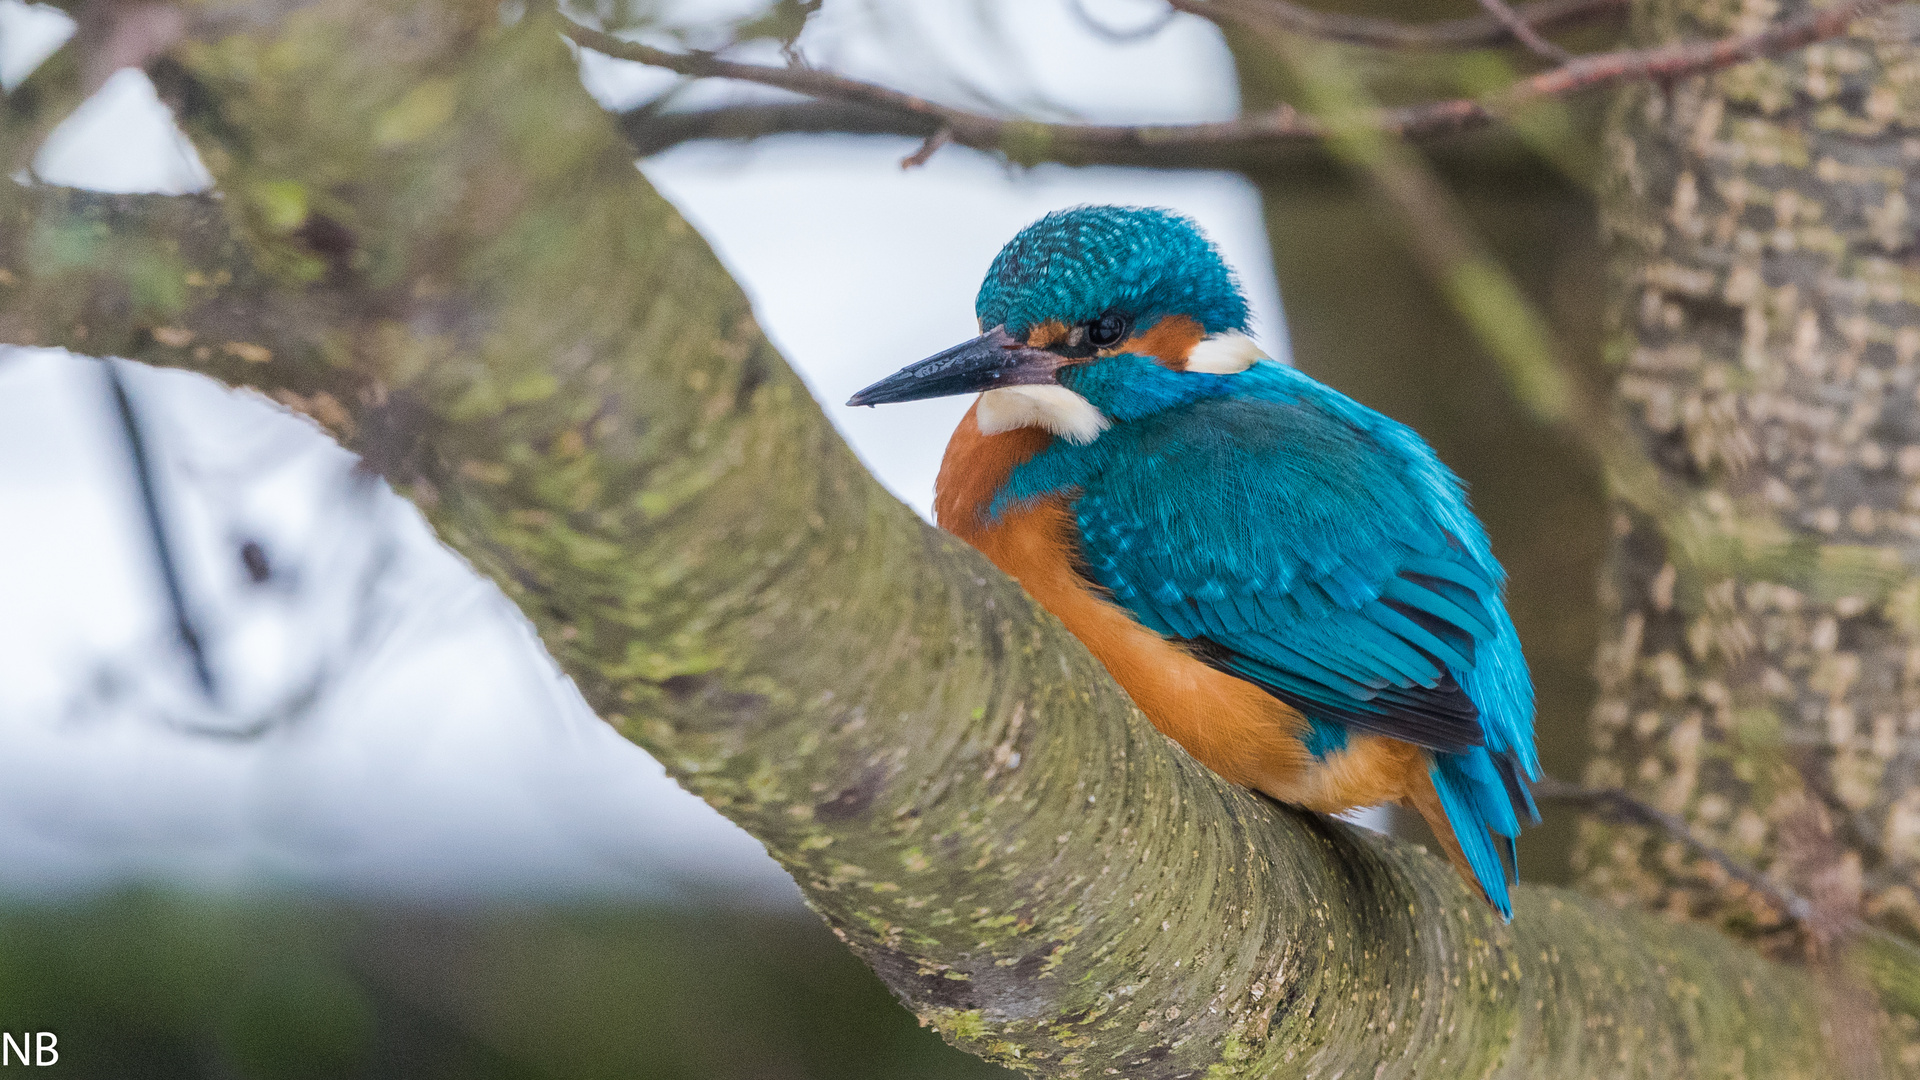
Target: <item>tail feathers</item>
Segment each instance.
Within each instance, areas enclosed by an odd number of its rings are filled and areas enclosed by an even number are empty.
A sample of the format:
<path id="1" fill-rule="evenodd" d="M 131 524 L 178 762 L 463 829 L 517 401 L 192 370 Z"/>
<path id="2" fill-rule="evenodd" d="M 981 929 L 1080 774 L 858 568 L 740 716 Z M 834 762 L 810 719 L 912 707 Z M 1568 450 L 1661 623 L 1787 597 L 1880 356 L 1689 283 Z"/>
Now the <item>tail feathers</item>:
<path id="1" fill-rule="evenodd" d="M 1525 776 L 1522 775 L 1522 766 L 1513 754 L 1492 753 L 1488 755 L 1499 775 L 1513 809 L 1523 812 L 1525 820 L 1521 824 L 1532 824 L 1540 822 L 1540 814 L 1526 781 L 1539 777 L 1537 771 Z"/>
<path id="2" fill-rule="evenodd" d="M 1528 824 L 1539 820 L 1536 806 L 1527 788 L 1524 768 L 1512 754 L 1491 755 L 1484 747 L 1461 753 L 1431 753 L 1429 775 L 1432 785 L 1433 799 L 1415 798 L 1416 806 L 1440 838 L 1456 868 L 1478 885 L 1486 900 L 1506 919 L 1513 917 L 1509 887 L 1517 883 L 1517 840 L 1523 816 Z"/>

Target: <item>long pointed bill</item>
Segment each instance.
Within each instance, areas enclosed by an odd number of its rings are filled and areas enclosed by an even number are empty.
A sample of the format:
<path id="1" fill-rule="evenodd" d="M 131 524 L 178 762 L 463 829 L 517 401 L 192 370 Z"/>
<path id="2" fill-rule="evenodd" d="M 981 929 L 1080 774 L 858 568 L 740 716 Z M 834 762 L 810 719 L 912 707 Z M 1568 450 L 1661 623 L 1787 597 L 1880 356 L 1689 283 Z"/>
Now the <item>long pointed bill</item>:
<path id="1" fill-rule="evenodd" d="M 982 391 L 996 387 L 1053 383 L 1066 358 L 1044 349 L 1031 348 L 1007 333 L 1003 326 L 997 326 L 982 335 L 912 365 L 856 393 L 847 403 L 851 406 L 871 406 Z"/>

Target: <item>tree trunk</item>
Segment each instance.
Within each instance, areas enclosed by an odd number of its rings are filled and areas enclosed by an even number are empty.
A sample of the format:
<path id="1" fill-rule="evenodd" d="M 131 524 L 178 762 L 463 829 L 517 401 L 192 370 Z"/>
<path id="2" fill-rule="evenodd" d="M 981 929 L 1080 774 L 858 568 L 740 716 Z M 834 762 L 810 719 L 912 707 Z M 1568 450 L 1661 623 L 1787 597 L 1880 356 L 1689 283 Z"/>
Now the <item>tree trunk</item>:
<path id="1" fill-rule="evenodd" d="M 189 37 L 150 67 L 218 180 L 224 198 L 108 198 L 9 186 L 0 215 L 0 340 L 67 346 L 189 368 L 268 394 L 325 427 L 427 511 L 441 536 L 512 596 L 602 717 L 657 756 L 677 778 L 766 843 L 832 927 L 919 1015 L 968 1051 L 1051 1076 L 1588 1076 L 1831 1076 L 1829 1028 L 1856 1023 L 1857 996 L 1718 936 L 1555 890 L 1523 888 L 1514 924 L 1503 927 L 1439 859 L 1227 787 L 1153 730 L 1076 642 L 971 550 L 922 524 L 867 477 L 753 323 L 747 304 L 701 241 L 640 178 L 613 124 L 585 95 L 548 15 L 499 26 L 493 2 L 254 1 L 194 7 Z M 1883 964 L 1889 990 L 1920 968 L 1898 955 Z"/>
<path id="2" fill-rule="evenodd" d="M 1603 600 L 1608 610 L 1589 782 L 1626 787 L 1813 899 L 1819 936 L 1861 915 L 1912 936 L 1920 917 L 1920 579 L 1915 561 L 1920 529 L 1920 263 L 1910 202 L 1920 201 L 1917 12 L 1908 5 L 1803 53 L 1665 87 L 1638 87 L 1622 94 L 1608 137 L 1611 170 L 1602 223 L 1612 242 L 1618 410 L 1678 496 L 1666 514 L 1620 503 Z M 1588 824 L 1577 856 L 1591 889 L 1616 899 L 1765 935 L 1782 924 L 1779 912 L 1644 829 Z M 1767 16 L 1736 6 L 1667 0 L 1640 7 L 1637 30 L 1649 40 L 1725 33 Z"/>

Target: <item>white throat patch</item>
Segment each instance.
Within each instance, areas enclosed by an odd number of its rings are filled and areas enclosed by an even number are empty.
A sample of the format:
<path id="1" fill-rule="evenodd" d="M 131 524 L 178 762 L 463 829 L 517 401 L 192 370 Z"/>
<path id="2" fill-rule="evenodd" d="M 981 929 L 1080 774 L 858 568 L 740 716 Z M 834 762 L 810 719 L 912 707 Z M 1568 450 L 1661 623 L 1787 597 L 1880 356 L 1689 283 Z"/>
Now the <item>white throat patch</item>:
<path id="1" fill-rule="evenodd" d="M 989 390 L 980 395 L 975 415 L 978 427 L 983 434 L 990 435 L 1025 427 L 1040 427 L 1075 444 L 1085 445 L 1094 441 L 1110 424 L 1107 418 L 1085 398 L 1065 387 L 1055 384 L 1006 386 Z"/>
<path id="2" fill-rule="evenodd" d="M 1211 335 L 1193 346 L 1187 358 L 1184 371 L 1224 375 L 1239 374 L 1266 356 L 1257 343 L 1239 331 L 1228 331 L 1223 333 Z"/>

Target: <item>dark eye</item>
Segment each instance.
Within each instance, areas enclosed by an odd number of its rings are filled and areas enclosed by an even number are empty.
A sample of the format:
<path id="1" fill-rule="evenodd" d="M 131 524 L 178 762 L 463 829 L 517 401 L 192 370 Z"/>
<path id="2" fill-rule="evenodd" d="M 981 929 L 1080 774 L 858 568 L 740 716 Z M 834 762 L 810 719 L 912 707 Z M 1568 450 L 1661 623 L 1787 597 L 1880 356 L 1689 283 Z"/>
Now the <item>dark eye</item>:
<path id="1" fill-rule="evenodd" d="M 1119 343 L 1125 336 L 1128 329 L 1128 320 L 1120 314 L 1108 313 L 1087 324 L 1087 341 L 1097 348 L 1107 348 Z"/>

